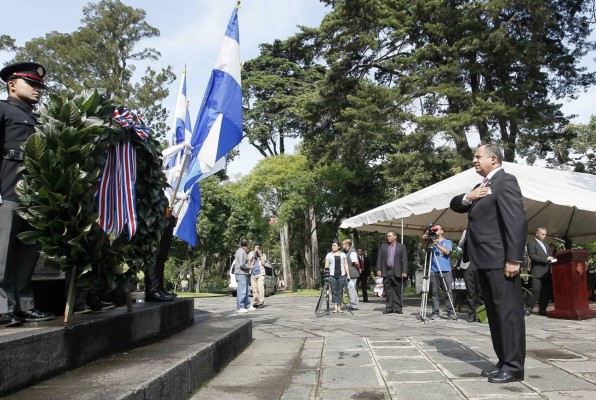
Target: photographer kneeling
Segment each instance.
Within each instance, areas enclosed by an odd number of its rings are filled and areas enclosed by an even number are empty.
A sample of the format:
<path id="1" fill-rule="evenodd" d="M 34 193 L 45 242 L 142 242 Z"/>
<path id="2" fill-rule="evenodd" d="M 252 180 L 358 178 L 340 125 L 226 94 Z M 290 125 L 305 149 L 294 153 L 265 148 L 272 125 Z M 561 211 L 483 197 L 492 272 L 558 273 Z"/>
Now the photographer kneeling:
<path id="1" fill-rule="evenodd" d="M 430 289 L 432 297 L 432 312 L 431 321 L 435 321 L 439 319 L 439 288 L 442 281 L 444 285 L 445 295 L 445 303 L 448 319 L 453 320 L 457 319 L 452 302 L 452 278 L 450 256 L 452 249 L 452 242 L 443 237 L 443 228 L 441 224 L 436 224 L 431 228 L 426 230 L 422 236 L 423 244 L 432 251 L 430 279 Z M 441 273 L 443 277 L 441 280 Z"/>

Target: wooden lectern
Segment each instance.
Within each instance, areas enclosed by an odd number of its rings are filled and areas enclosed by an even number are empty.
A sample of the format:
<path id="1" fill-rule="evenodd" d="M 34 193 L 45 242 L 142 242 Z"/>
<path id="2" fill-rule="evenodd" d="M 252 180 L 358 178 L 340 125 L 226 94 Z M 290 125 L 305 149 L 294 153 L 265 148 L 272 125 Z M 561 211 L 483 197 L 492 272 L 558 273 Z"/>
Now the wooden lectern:
<path id="1" fill-rule="evenodd" d="M 557 262 L 552 265 L 552 278 L 555 309 L 548 312 L 548 317 L 553 318 L 579 320 L 587 319 L 596 317 L 596 310 L 589 310 L 589 304 L 587 282 L 587 270 L 586 261 L 589 255 L 589 251 L 582 249 L 571 249 L 556 254 Z"/>

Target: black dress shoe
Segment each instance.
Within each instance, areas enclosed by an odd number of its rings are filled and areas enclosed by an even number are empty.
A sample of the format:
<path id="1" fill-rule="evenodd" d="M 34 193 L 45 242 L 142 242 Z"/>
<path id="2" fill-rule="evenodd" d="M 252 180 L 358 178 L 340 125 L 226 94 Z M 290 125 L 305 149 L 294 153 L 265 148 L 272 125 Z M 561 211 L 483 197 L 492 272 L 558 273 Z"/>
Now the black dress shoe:
<path id="1" fill-rule="evenodd" d="M 0 314 L 0 326 L 3 327 L 9 327 L 18 326 L 22 324 L 23 322 L 20 318 L 16 317 L 13 313 L 3 313 L 5 314 Z"/>
<path id="2" fill-rule="evenodd" d="M 161 292 L 172 297 L 172 299 L 175 299 L 177 296 L 178 295 L 174 292 L 168 292 L 165 288 L 161 287 L 154 292 Z"/>
<path id="3" fill-rule="evenodd" d="M 73 314 L 78 315 L 85 314 L 93 312 L 93 309 L 87 305 L 85 304 L 83 305 L 78 305 L 74 307 Z"/>
<path id="4" fill-rule="evenodd" d="M 499 368 L 495 367 L 492 369 L 488 370 L 484 370 L 481 372 L 481 376 L 486 377 L 488 377 L 493 376 L 497 374 L 501 371 Z"/>
<path id="5" fill-rule="evenodd" d="M 394 313 L 401 314 L 403 314 L 403 311 L 401 310 L 397 310 L 395 311 L 394 312 Z"/>
<path id="6" fill-rule="evenodd" d="M 528 308 L 525 309 L 525 314 L 526 316 L 530 316 L 531 314 L 532 309 Z"/>
<path id="7" fill-rule="evenodd" d="M 488 378 L 488 382 L 493 383 L 507 383 L 519 381 L 523 380 L 523 377 L 521 378 L 510 373 L 502 370 L 497 373 L 489 376 Z"/>
<path id="8" fill-rule="evenodd" d="M 544 316 L 548 316 L 548 314 L 546 310 L 540 310 L 539 313 L 539 315 Z"/>
<path id="9" fill-rule="evenodd" d="M 477 321 L 477 316 L 475 315 L 469 315 L 467 321 L 468 322 L 472 323 Z"/>
<path id="10" fill-rule="evenodd" d="M 16 317 L 22 320 L 29 322 L 35 322 L 46 321 L 55 319 L 55 315 L 52 313 L 48 313 L 40 311 L 35 309 L 24 311 L 14 313 Z"/>
<path id="11" fill-rule="evenodd" d="M 145 301 L 148 302 L 161 302 L 170 301 L 174 300 L 174 297 L 164 292 L 158 291 L 159 292 L 154 292 L 146 293 L 145 296 Z"/>
<path id="12" fill-rule="evenodd" d="M 103 311 L 115 308 L 115 304 L 111 302 L 101 301 L 100 301 L 97 303 L 90 307 L 94 311 Z"/>
<path id="13" fill-rule="evenodd" d="M 390 314 L 394 312 L 393 310 L 385 310 L 384 309 L 383 314 Z"/>

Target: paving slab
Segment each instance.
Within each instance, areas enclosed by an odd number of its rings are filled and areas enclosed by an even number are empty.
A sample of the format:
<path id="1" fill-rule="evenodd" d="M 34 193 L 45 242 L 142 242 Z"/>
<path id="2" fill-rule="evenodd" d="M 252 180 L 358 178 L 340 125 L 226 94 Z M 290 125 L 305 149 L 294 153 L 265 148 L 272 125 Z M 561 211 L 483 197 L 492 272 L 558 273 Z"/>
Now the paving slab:
<path id="1" fill-rule="evenodd" d="M 300 400 L 367 399 L 405 400 L 450 399 L 486 400 L 493 399 L 596 399 L 596 319 L 580 321 L 557 320 L 534 315 L 526 319 L 527 343 L 526 376 L 524 381 L 505 384 L 491 384 L 479 374 L 484 369 L 491 368 L 497 360 L 494 353 L 487 324 L 443 320 L 436 323 L 421 323 L 417 318 L 421 299 L 407 299 L 403 314 L 383 315 L 383 299 L 373 298 L 352 314 L 314 316 L 317 297 L 279 295 L 268 297 L 268 307 L 247 315 L 253 324 L 253 343 L 216 377 L 194 393 L 192 400 L 207 399 L 227 400 L 230 393 L 237 393 L 242 400 L 255 398 Z M 269 348 L 270 354 L 281 353 L 296 356 L 277 370 L 262 370 L 265 366 L 250 366 L 252 348 L 257 349 Z M 225 315 L 235 304 L 232 298 L 196 299 L 195 308 L 218 315 Z M 268 384 L 265 376 L 276 376 L 279 384 Z M 258 381 L 259 396 L 249 393 Z M 465 318 L 468 312 L 464 309 L 458 316 Z M 277 363 L 285 358 L 271 356 Z M 233 381 L 241 373 L 246 376 Z M 263 392 L 263 385 L 268 385 L 268 390 Z"/>

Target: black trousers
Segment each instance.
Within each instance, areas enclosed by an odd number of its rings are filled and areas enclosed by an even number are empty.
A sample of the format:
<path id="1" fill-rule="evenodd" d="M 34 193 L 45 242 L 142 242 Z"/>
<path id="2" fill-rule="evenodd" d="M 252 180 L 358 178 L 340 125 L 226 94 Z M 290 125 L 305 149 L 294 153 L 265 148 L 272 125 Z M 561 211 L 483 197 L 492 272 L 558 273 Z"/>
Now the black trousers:
<path id="1" fill-rule="evenodd" d="M 397 277 L 392 275 L 383 278 L 384 289 L 386 297 L 386 311 L 402 311 L 402 281 L 401 277 Z"/>
<path id="2" fill-rule="evenodd" d="M 170 247 L 173 236 L 173 231 L 176 225 L 177 220 L 173 217 L 168 218 L 166 227 L 165 227 L 161 237 L 159 251 L 154 264 L 149 266 L 145 275 L 145 293 L 151 293 L 159 291 L 165 291 L 164 284 L 164 274 L 165 262 L 167 261 Z"/>
<path id="3" fill-rule="evenodd" d="M 524 368 L 526 349 L 525 320 L 523 297 L 520 277 L 506 278 L 503 269 L 478 269 L 482 289 L 484 297 L 494 351 L 498 359 L 497 367 L 512 374 L 519 379 L 524 379 Z"/>
<path id="4" fill-rule="evenodd" d="M 20 241 L 17 236 L 20 232 L 35 230 L 32 226 L 16 213 L 18 202 L 5 200 L 0 207 L 0 313 L 26 311 L 34 308 L 33 288 L 31 281 L 39 255 L 40 244 L 27 245 Z"/>
<path id="5" fill-rule="evenodd" d="M 538 301 L 539 311 L 544 312 L 546 311 L 549 301 L 552 297 L 552 276 L 550 271 L 539 278 L 531 277 L 531 295 L 529 296 L 527 306 L 531 311 L 534 307 Z"/>
<path id="6" fill-rule="evenodd" d="M 468 312 L 470 316 L 476 315 L 476 310 L 480 305 L 484 304 L 480 282 L 479 274 L 476 267 L 469 266 L 467 269 L 463 270 L 463 277 L 466 287 L 466 299 L 468 304 L 469 310 Z"/>
<path id="7" fill-rule="evenodd" d="M 368 302 L 368 295 L 367 291 L 368 281 L 368 276 L 363 274 L 361 274 L 357 281 L 358 288 L 362 288 L 362 294 L 363 302 Z"/>

